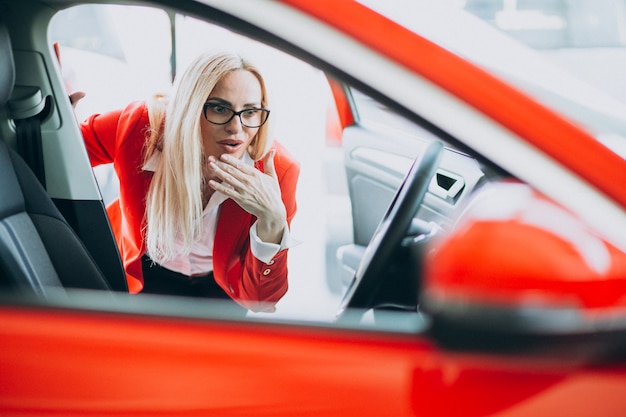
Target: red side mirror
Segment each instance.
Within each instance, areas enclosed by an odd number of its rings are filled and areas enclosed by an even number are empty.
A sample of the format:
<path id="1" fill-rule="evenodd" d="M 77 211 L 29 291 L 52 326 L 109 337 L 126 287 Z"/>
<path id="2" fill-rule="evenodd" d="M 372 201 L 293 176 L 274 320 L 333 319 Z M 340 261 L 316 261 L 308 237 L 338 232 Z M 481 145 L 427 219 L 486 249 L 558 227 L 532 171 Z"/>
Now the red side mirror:
<path id="1" fill-rule="evenodd" d="M 527 309 L 574 310 L 583 322 L 613 316 L 616 311 L 626 307 L 626 254 L 599 237 L 582 221 L 565 209 L 541 195 L 526 185 L 514 182 L 504 182 L 486 187 L 469 204 L 456 227 L 433 243 L 425 259 L 425 273 L 422 297 L 423 305 L 432 312 L 445 314 L 452 312 L 461 321 L 470 316 L 473 309 L 488 307 L 521 314 Z M 532 327 L 543 323 L 524 323 Z"/>

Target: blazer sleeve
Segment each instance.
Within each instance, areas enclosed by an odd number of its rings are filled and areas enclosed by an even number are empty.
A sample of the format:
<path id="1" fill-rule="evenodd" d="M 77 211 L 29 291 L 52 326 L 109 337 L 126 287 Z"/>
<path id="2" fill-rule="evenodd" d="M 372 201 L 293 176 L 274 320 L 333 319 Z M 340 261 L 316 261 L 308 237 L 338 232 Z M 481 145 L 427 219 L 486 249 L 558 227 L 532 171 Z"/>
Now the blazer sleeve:
<path id="1" fill-rule="evenodd" d="M 145 103 L 139 102 L 133 102 L 123 110 L 117 110 L 102 114 L 95 114 L 89 117 L 79 125 L 92 166 L 115 162 L 117 151 L 125 145 L 125 141 L 134 129 L 143 122 L 142 126 L 149 124 Z"/>
<path id="2" fill-rule="evenodd" d="M 121 114 L 121 110 L 103 114 L 95 114 L 87 118 L 84 122 L 80 124 L 81 131 L 92 166 L 96 166 L 102 164 L 112 163 L 115 159 L 117 128 Z"/>
<path id="3" fill-rule="evenodd" d="M 229 279 L 230 288 L 229 289 L 239 303 L 253 311 L 274 311 L 276 303 L 284 296 L 288 288 L 288 250 L 282 250 L 270 261 L 266 263 L 255 258 L 251 251 L 248 241 L 243 254 L 243 267 L 239 279 L 233 280 Z M 287 214 L 287 222 L 289 226 L 297 211 L 296 194 L 297 183 L 300 171 L 299 163 L 289 157 L 280 144 L 274 144 L 278 149 L 275 159 L 275 166 L 283 201 Z"/>

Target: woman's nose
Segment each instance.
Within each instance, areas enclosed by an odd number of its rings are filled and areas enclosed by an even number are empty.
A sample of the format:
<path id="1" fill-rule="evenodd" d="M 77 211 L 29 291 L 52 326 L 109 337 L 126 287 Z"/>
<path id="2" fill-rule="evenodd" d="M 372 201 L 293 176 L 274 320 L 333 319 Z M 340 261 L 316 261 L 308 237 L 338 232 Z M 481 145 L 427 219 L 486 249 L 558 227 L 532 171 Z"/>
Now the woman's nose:
<path id="1" fill-rule="evenodd" d="M 237 132 L 242 131 L 243 127 L 240 115 L 234 115 L 234 116 L 225 126 L 228 132 Z"/>

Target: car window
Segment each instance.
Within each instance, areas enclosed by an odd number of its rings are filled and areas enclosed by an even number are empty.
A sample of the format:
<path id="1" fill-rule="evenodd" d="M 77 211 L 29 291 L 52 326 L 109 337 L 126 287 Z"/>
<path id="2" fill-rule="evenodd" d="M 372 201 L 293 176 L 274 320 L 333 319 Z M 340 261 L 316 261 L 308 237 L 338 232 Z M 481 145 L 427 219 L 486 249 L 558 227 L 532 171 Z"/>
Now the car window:
<path id="1" fill-rule="evenodd" d="M 290 289 L 271 317 L 329 320 L 334 318 L 342 291 L 333 249 L 351 239 L 352 233 L 349 202 L 340 147 L 327 145 L 327 119 L 333 105 L 329 87 L 324 73 L 308 64 L 278 50 L 215 25 L 183 15 L 169 15 L 162 10 L 132 6 L 86 5 L 73 7 L 60 12 L 55 16 L 50 32 L 50 41 L 59 43 L 63 73 L 69 90 L 87 92 L 75 109 L 78 120 L 82 120 L 92 114 L 123 108 L 132 101 L 143 100 L 156 93 L 167 93 L 177 72 L 182 71 L 197 54 L 206 51 L 235 51 L 251 59 L 264 75 L 269 92 L 271 114 L 270 137 L 281 142 L 302 166 L 297 195 L 298 212 L 292 224 L 292 236 L 300 242 L 290 253 Z M 111 165 L 95 168 L 103 198 L 107 204 L 116 198 L 118 183 Z M 150 36 L 136 36 L 143 32 Z"/>
<path id="2" fill-rule="evenodd" d="M 216 25 L 190 17 L 145 7 L 92 5 L 72 7 L 57 14 L 50 29 L 50 41 L 58 43 L 65 80 L 69 91 L 84 90 L 88 96 L 75 107 L 79 121 L 91 114 L 122 108 L 130 102 L 168 91 L 177 73 L 181 72 L 198 53 L 207 50 L 231 50 L 250 57 L 266 76 L 272 112 L 271 137 L 280 141 L 301 164 L 301 173 L 297 192 L 298 212 L 292 224 L 292 236 L 300 242 L 289 253 L 289 292 L 278 304 L 276 313 L 258 315 L 280 318 L 332 321 L 380 220 L 385 214 L 414 159 L 435 139 L 433 133 L 396 113 L 372 97 L 349 87 L 359 116 L 358 123 L 345 129 L 339 145 L 328 138 L 333 102 L 325 74 L 320 70 L 284 52 Z M 580 119 L 600 137 L 608 132 L 614 135 L 616 149 L 624 145 L 626 111 L 619 115 L 619 107 L 606 109 L 607 100 L 579 102 L 581 91 L 568 89 L 569 84 L 550 85 L 550 77 L 562 72 L 523 73 L 526 66 L 514 67 L 526 58 L 534 70 L 546 68 L 531 51 L 518 46 L 511 50 L 504 48 L 514 44 L 493 36 L 477 18 L 470 19 L 471 25 L 458 32 L 445 30 L 456 22 L 446 9 L 443 20 L 419 21 L 420 28 L 447 47 L 475 61 L 576 118 L 591 115 L 589 119 Z M 429 184 L 419 216 L 422 221 L 410 226 L 427 232 L 449 229 L 473 191 L 492 179 L 499 179 L 503 173 L 482 165 L 467 154 L 447 146 L 440 165 Z M 112 201 L 117 193 L 115 176 L 110 166 L 97 173 L 105 203 Z M 486 34 L 498 47 L 491 50 L 475 40 Z M 494 50 L 508 52 L 492 62 Z M 468 29 L 475 37 L 463 38 Z"/>
<path id="3" fill-rule="evenodd" d="M 171 84 L 173 75 L 170 61 L 171 47 L 170 17 L 162 10 L 147 7 L 87 4 L 72 7 L 57 13 L 50 23 L 50 39 L 59 46 L 64 81 L 69 91 L 84 91 L 86 95 L 75 108 L 77 119 L 82 120 L 92 114 L 105 112 L 125 107 L 132 101 L 144 98 L 157 92 L 166 92 Z M 93 168 L 105 203 L 109 204 L 118 195 L 118 181 L 111 166 L 105 165 Z M 141 28 L 142 36 L 137 36 L 137 27 Z M 138 22 L 144 22 L 139 27 Z"/>
<path id="4" fill-rule="evenodd" d="M 386 214 L 416 157 L 444 138 L 462 146 L 464 137 L 460 130 L 446 131 L 446 122 L 421 119 L 421 111 L 399 100 L 395 107 L 402 115 L 393 111 L 395 95 L 384 96 L 384 90 L 354 78 L 365 93 L 346 85 L 346 89 L 354 98 L 357 123 L 346 127 L 338 141 L 329 137 L 333 100 L 325 75 L 321 70 L 289 54 L 206 21 L 150 7 L 92 5 L 71 7 L 58 13 L 49 29 L 50 43 L 58 43 L 63 73 L 68 91 L 84 90 L 88 96 L 75 107 L 76 117 L 81 120 L 90 115 L 124 107 L 131 101 L 144 100 L 154 93 L 167 93 L 174 79 L 198 53 L 207 50 L 231 50 L 249 56 L 267 77 L 272 113 L 272 138 L 281 142 L 302 166 L 297 195 L 298 212 L 292 224 L 292 236 L 300 242 L 289 251 L 289 292 L 279 303 L 275 313 L 257 315 L 266 318 L 333 321 L 346 291 L 354 281 L 370 241 L 376 238 L 377 227 Z M 449 143 L 444 143 L 440 165 L 434 165 L 434 174 L 423 173 L 424 197 L 412 194 L 419 203 L 402 240 L 395 246 L 403 252 L 395 259 L 407 263 L 409 258 L 404 251 L 414 249 L 422 237 L 451 230 L 473 192 L 492 180 L 511 179 L 511 175 L 486 158 L 502 161 L 493 156 L 473 156 L 471 148 L 456 149 Z M 562 101 L 561 110 L 572 102 L 558 90 L 544 91 L 546 77 L 540 72 L 540 84 L 535 86 L 533 74 L 508 73 L 511 64 L 502 59 L 494 63 L 488 60 L 493 51 L 448 29 L 455 21 L 447 13 L 442 21 L 418 22 L 437 41 L 522 86 L 530 79 L 525 91 L 535 91 L 542 100 Z M 97 173 L 105 204 L 113 201 L 117 194 L 115 173 L 109 165 Z M 413 263 L 409 274 L 394 264 L 394 273 L 411 282 L 411 286 L 398 286 L 392 296 L 404 291 L 412 298 L 417 297 L 420 274 Z M 616 114 L 611 125 L 604 126 L 621 142 L 622 117 Z M 395 308 L 417 312 L 416 306 L 399 305 L 384 298 L 376 307 Z M 591 127 L 601 126 L 603 119 L 584 120 Z M 607 102 L 585 103 L 597 111 Z M 578 108 L 572 108 L 570 114 L 577 115 Z M 506 41 L 498 47 L 512 45 Z M 456 116 L 452 108 L 450 120 Z"/>
<path id="5" fill-rule="evenodd" d="M 152 94 L 156 91 L 167 91 L 172 80 L 172 73 L 170 64 L 171 44 L 170 19 L 166 12 L 158 9 L 137 6 L 95 5 L 88 4 L 69 8 L 57 13 L 51 22 L 49 35 L 51 40 L 58 43 L 62 52 L 61 56 L 63 73 L 68 89 L 84 91 L 88 94 L 75 109 L 77 116 L 80 120 L 93 113 L 107 111 L 124 106 L 132 100 Z M 112 83 L 102 81 L 110 79 L 116 81 Z"/>

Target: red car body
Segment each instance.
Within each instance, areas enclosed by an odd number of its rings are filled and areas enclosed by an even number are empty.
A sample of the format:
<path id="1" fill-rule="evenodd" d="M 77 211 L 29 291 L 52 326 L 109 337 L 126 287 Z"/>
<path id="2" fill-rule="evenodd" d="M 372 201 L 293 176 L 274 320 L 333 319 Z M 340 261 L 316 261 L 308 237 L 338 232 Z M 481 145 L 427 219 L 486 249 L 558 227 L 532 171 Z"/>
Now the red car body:
<path id="1" fill-rule="evenodd" d="M 17 307 L 3 307 L 0 338 L 2 374 L 0 406 L 4 415 L 123 416 L 159 415 L 194 416 L 216 415 L 225 416 L 382 416 L 529 416 L 554 414 L 619 416 L 625 409 L 623 394 L 626 387 L 626 367 L 623 362 L 597 363 L 586 361 L 584 355 L 564 349 L 550 352 L 490 353 L 447 351 L 423 337 L 308 327 L 268 325 L 153 317 Z"/>
<path id="2" fill-rule="evenodd" d="M 506 347 L 457 347 L 435 331 L 393 332 L 339 324 L 276 323 L 260 320 L 239 321 L 221 317 L 209 308 L 205 319 L 192 308 L 193 315 L 165 302 L 159 311 L 141 308 L 148 304 L 123 299 L 112 307 L 93 295 L 86 295 L 82 303 L 3 298 L 0 315 L 0 414 L 8 416 L 348 416 L 499 416 L 626 416 L 626 363 L 622 350 L 615 351 L 612 346 L 624 347 L 623 304 L 607 296 L 591 310 L 580 309 L 582 317 L 603 318 L 599 334 L 572 331 L 561 337 L 532 333 L 529 340 L 513 331 L 491 334 L 491 339 L 510 339 Z M 314 1 L 282 0 L 283 5 L 331 27 L 425 79 L 484 114 L 574 174 L 623 211 L 626 207 L 625 179 L 626 162 L 597 141 L 581 127 L 480 68 L 357 3 L 345 0 Z M 540 290 L 557 305 L 565 295 L 581 299 L 602 291 L 601 278 L 616 284 L 615 291 L 623 291 L 624 269 L 620 269 L 573 290 L 566 283 L 552 282 Z M 485 282 L 478 297 L 471 293 L 471 279 L 450 293 L 453 300 L 486 302 L 501 289 L 502 281 Z M 480 252 L 480 245 L 463 240 L 447 252 L 439 252 L 449 265 L 473 261 Z M 494 312 L 514 311 L 538 288 L 521 285 Z M 445 305 L 451 268 L 436 270 L 427 282 Z M 338 91 L 339 119 L 344 126 L 354 122 Z M 532 250 L 569 250 L 550 241 Z M 611 252 L 613 262 L 623 266 L 625 254 L 617 248 Z M 510 264 L 502 263 L 500 271 L 504 277 Z M 512 230 L 520 224 L 498 225 Z M 475 337 L 489 329 L 479 328 Z M 473 327 L 465 337 L 472 338 Z"/>

